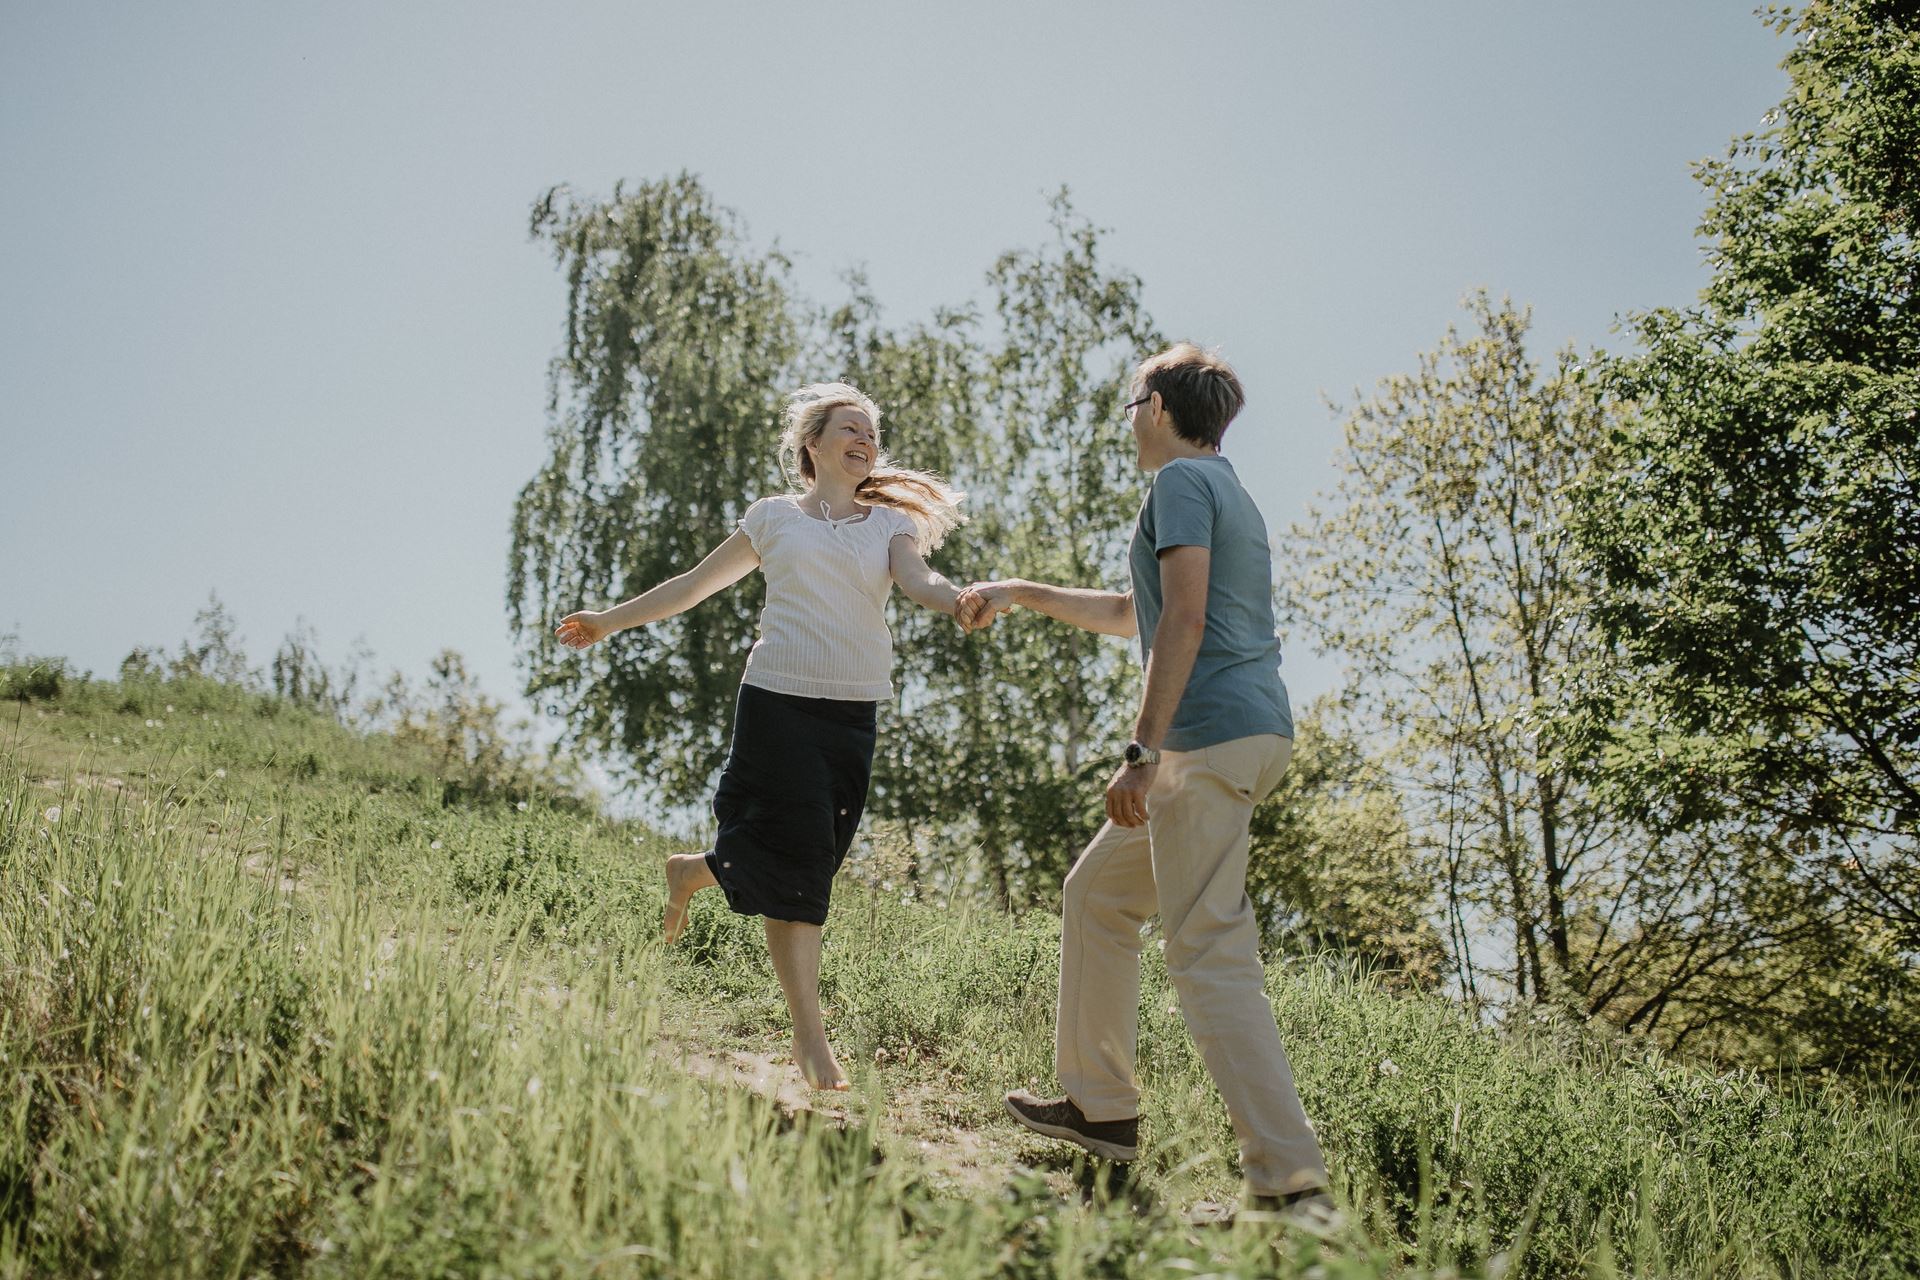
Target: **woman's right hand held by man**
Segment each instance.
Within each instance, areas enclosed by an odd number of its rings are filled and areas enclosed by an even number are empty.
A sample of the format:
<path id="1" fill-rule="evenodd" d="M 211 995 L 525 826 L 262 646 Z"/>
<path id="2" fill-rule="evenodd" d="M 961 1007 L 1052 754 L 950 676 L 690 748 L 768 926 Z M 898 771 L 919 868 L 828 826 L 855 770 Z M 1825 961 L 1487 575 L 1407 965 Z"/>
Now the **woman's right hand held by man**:
<path id="1" fill-rule="evenodd" d="M 1009 612 L 1016 606 L 1014 597 L 1017 580 L 976 581 L 961 592 L 956 605 L 955 620 L 968 634 L 988 626 L 1001 614 Z"/>

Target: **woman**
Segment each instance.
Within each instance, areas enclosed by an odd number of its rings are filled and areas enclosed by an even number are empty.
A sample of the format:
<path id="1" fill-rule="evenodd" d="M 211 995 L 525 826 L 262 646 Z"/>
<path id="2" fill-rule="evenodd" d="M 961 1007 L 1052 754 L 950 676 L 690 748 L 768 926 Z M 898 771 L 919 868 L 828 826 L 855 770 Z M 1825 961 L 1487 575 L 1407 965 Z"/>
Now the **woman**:
<path id="1" fill-rule="evenodd" d="M 712 805 L 720 827 L 712 851 L 669 857 L 664 932 L 670 944 L 681 934 L 692 894 L 717 883 L 734 912 L 764 916 L 768 948 L 794 1023 L 794 1059 L 812 1088 L 842 1090 L 850 1086 L 826 1039 L 817 996 L 822 936 L 832 880 L 850 844 L 868 793 L 878 699 L 891 696 L 892 645 L 883 607 L 894 584 L 920 605 L 953 616 L 959 591 L 924 560 L 960 520 L 959 495 L 932 474 L 894 468 L 879 448 L 880 409 L 863 393 L 845 382 L 805 386 L 789 398 L 781 447 L 783 471 L 804 483 L 804 490 L 760 499 L 747 508 L 736 530 L 695 568 L 605 612 L 570 613 L 555 630 L 562 643 L 580 650 L 615 632 L 672 617 L 760 567 L 767 596 L 738 697 L 730 755 Z"/>

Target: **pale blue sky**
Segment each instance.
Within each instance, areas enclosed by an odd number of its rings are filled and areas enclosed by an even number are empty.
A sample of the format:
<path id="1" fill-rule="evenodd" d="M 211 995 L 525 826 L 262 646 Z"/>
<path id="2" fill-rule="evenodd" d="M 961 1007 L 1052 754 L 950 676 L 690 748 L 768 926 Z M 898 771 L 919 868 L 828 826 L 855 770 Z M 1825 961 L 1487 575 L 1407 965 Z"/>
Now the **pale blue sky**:
<path id="1" fill-rule="evenodd" d="M 1704 203 L 1688 165 L 1750 128 L 1783 93 L 1782 44 L 1737 0 L 1423 4 L 834 3 L 830 4 L 33 4 L 4 0 L 0 34 L 0 631 L 108 674 L 133 644 L 179 641 L 211 588 L 227 601 L 261 664 L 300 614 L 315 623 L 330 660 L 363 634 L 382 662 L 418 676 L 439 647 L 462 649 L 496 697 L 517 689 L 502 602 L 509 504 L 542 457 L 546 367 L 560 334 L 564 285 L 525 227 L 535 195 L 558 181 L 588 193 L 691 169 L 764 245 L 778 239 L 814 297 L 837 299 L 841 271 L 859 264 L 895 322 L 977 296 L 995 254 L 1046 239 L 1046 194 L 1063 183 L 1109 237 L 1109 260 L 1138 272 L 1162 330 L 1226 348 L 1250 390 L 1228 448 L 1277 531 L 1329 482 L 1338 423 L 1320 402 L 1412 365 L 1479 285 L 1535 305 L 1537 346 L 1604 343 L 1622 311 L 1690 300 L 1705 278 L 1692 232 Z M 1338 672 L 1294 645 L 1287 666 L 1299 701 L 1330 688 Z"/>

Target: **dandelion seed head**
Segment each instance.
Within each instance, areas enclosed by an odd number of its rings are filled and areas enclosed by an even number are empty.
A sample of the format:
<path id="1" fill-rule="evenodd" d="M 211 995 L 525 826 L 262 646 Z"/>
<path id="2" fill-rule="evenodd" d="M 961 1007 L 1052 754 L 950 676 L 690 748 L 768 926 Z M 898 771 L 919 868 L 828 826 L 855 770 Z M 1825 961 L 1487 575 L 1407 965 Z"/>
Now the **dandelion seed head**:
<path id="1" fill-rule="evenodd" d="M 48 808 L 44 811 L 44 817 L 46 821 L 52 824 L 56 824 L 60 821 L 62 813 L 61 807 L 56 805 Z"/>

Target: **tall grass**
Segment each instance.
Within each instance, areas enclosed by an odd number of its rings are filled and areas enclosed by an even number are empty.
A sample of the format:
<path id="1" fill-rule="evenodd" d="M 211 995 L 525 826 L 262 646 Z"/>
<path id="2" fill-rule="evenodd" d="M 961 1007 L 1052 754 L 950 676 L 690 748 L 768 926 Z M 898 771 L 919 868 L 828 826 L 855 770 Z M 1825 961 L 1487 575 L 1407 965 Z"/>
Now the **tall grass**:
<path id="1" fill-rule="evenodd" d="M 830 924 L 823 986 L 837 1042 L 861 1082 L 844 1122 L 793 1117 L 754 1092 L 685 1075 L 678 1049 L 774 1045 L 785 1024 L 757 925 L 702 901 L 680 950 L 657 948 L 659 840 L 560 806 L 448 803 L 428 758 L 281 705 L 197 681 L 131 686 L 72 681 L 0 722 L 0 1276 L 317 1275 L 1027 1276 L 1520 1274 L 1905 1275 L 1920 1270 L 1914 1111 L 1897 1097 L 1698 1072 L 1555 1023 L 1494 1035 L 1439 1000 L 1391 995 L 1333 964 L 1275 967 L 1269 986 L 1304 1094 L 1355 1222 L 1339 1240 L 1188 1229 L 1179 1214 L 1197 1199 L 1233 1195 L 1232 1138 L 1150 947 L 1141 1007 L 1147 1141 L 1140 1165 L 1118 1184 L 1013 1129 L 997 1109 L 1005 1088 L 1049 1081 L 1058 922 L 915 902 L 845 879 Z M 930 1128 L 977 1136 L 989 1157 L 970 1179 L 914 1138 Z"/>

